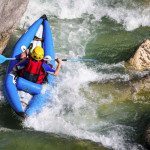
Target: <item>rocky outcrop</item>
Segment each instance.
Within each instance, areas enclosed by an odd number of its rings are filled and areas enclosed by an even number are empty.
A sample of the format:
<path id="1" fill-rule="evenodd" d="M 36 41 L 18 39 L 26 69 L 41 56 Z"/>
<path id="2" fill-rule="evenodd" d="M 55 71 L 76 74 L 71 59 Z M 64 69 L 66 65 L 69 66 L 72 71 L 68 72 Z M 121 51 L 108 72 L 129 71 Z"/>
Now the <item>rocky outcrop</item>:
<path id="1" fill-rule="evenodd" d="M 6 45 L 9 39 L 10 35 L 12 32 L 17 26 L 22 16 L 25 11 L 29 0 L 0 0 L 0 53 L 2 52 Z"/>
<path id="2" fill-rule="evenodd" d="M 150 71 L 149 73 L 150 65 L 150 40 L 148 39 L 144 41 L 139 47 L 132 58 L 128 61 L 127 65 L 126 65 L 128 70 L 132 69 L 133 72 L 139 72 L 139 73 L 143 71 L 147 70 L 145 75 L 141 76 L 141 80 L 140 78 L 134 81 L 135 82 L 131 84 L 132 90 L 132 94 L 135 100 L 136 99 L 145 99 L 150 100 L 150 93 L 149 95 L 150 87 Z"/>
<path id="3" fill-rule="evenodd" d="M 141 72 L 147 70 L 146 72 L 148 73 L 141 78 L 136 80 L 131 83 L 131 91 L 133 100 L 138 101 L 138 100 L 149 104 L 150 100 L 150 66 L 150 40 L 148 39 L 142 43 L 137 50 L 133 57 L 128 61 L 129 65 L 127 65 L 127 67 L 130 71 L 131 68 L 133 72 L 133 69 L 136 72 Z M 150 147 L 150 125 L 147 125 L 148 127 L 147 131 L 146 131 L 144 136 L 146 145 L 149 149 Z"/>
<path id="4" fill-rule="evenodd" d="M 145 70 L 150 69 L 150 40 L 145 40 L 147 41 L 143 42 L 137 50 L 134 56 L 129 60 L 129 64 L 136 70 Z"/>

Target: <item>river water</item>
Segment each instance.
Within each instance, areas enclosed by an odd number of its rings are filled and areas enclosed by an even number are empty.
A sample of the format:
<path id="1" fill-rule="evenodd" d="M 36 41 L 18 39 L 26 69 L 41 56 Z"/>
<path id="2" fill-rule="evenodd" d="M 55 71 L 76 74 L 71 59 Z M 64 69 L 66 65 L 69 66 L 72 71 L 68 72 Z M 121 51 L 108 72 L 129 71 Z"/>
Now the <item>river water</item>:
<path id="1" fill-rule="evenodd" d="M 61 149 L 67 150 L 78 149 L 97 149 L 101 150 L 105 149 L 126 150 L 139 150 L 146 149 L 144 138 L 144 133 L 150 121 L 149 113 L 150 109 L 149 96 L 137 98 L 133 97 L 131 86 L 132 82 L 136 82 L 143 76 L 149 73 L 148 71 L 142 72 L 132 72 L 126 70 L 124 61 L 128 60 L 133 54 L 138 45 L 147 38 L 150 38 L 150 2 L 147 0 L 111 0 L 107 1 L 103 0 L 30 0 L 26 13 L 24 15 L 18 28 L 13 34 L 7 49 L 11 49 L 21 34 L 36 20 L 42 15 L 46 14 L 51 24 L 56 54 L 61 58 L 77 58 L 82 57 L 96 59 L 96 62 L 63 62 L 62 69 L 57 81 L 57 86 L 51 90 L 54 96 L 52 105 L 45 107 L 41 113 L 33 117 L 22 120 L 16 116 L 6 103 L 2 86 L 0 90 L 0 96 L 1 100 L 0 111 L 0 149 L 20 149 L 24 150 L 31 149 L 41 149 L 45 150 L 52 149 L 56 150 Z M 3 85 L 3 81 L 7 63 L 3 63 L 0 68 L 1 69 L 0 84 Z M 4 55 L 10 56 L 11 51 L 6 51 Z"/>

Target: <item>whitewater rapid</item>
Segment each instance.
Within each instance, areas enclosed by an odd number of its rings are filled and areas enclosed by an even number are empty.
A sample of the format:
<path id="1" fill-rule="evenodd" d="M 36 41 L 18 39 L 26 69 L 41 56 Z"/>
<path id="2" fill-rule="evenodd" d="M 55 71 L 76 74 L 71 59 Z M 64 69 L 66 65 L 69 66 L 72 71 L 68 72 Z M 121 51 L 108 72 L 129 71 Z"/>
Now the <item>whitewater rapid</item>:
<path id="1" fill-rule="evenodd" d="M 127 129 L 132 131 L 133 129 L 129 127 L 108 122 L 103 120 L 99 120 L 97 113 L 98 107 L 105 103 L 112 103 L 112 96 L 106 99 L 99 99 L 98 104 L 95 99 L 99 93 L 94 92 L 91 89 L 89 84 L 93 82 L 100 83 L 106 82 L 110 80 L 115 80 L 125 82 L 130 81 L 130 76 L 128 73 L 112 72 L 107 73 L 97 70 L 112 70 L 115 68 L 120 68 L 124 69 L 124 62 L 120 62 L 116 64 L 100 64 L 95 67 L 90 67 L 91 65 L 80 62 L 70 63 L 72 62 L 63 62 L 62 69 L 55 88 L 50 91 L 54 94 L 53 102 L 43 109 L 41 113 L 33 117 L 27 119 L 22 123 L 26 127 L 32 128 L 35 130 L 52 133 L 66 135 L 89 140 L 100 143 L 109 148 L 125 150 L 127 149 L 142 149 L 140 145 L 128 142 L 123 131 Z M 55 49 L 57 53 L 57 57 L 65 58 L 67 57 L 72 58 L 76 58 L 85 56 L 85 50 L 88 42 L 97 35 L 95 28 L 101 21 L 104 16 L 114 21 L 123 25 L 126 30 L 131 31 L 141 26 L 150 26 L 150 7 L 146 6 L 131 0 L 119 2 L 116 0 L 112 0 L 108 2 L 104 0 L 34 0 L 30 0 L 27 10 L 21 21 L 20 28 L 22 29 L 26 29 L 38 18 L 44 14 L 46 14 L 51 24 L 54 41 Z M 85 93 L 93 96 L 93 99 L 88 98 Z M 105 133 L 103 132 L 103 128 L 108 131 Z"/>
<path id="2" fill-rule="evenodd" d="M 140 26 L 150 26 L 150 3 L 145 1 L 143 3 L 139 1 L 139 2 L 132 0 L 125 0 L 121 1 L 113 0 L 109 1 L 101 0 L 42 0 L 32 1 L 30 0 L 28 8 L 23 18 L 22 17 L 22 21 L 21 25 L 28 24 L 32 22 L 37 18 L 44 14 L 48 14 L 48 16 L 55 16 L 60 19 L 71 19 L 84 18 L 86 13 L 88 16 L 92 16 L 93 19 L 90 21 L 101 21 L 102 17 L 107 17 L 114 20 L 118 23 L 119 23 L 123 24 L 126 29 L 126 30 L 130 31 L 135 29 L 139 27 Z"/>

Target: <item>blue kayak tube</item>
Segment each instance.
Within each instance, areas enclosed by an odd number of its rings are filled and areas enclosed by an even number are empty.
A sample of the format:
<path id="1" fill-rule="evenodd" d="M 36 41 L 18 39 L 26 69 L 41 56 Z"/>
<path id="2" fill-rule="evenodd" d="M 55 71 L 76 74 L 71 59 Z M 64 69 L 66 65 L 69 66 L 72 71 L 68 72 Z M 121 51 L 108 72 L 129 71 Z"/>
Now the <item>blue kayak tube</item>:
<path id="1" fill-rule="evenodd" d="M 4 83 L 4 88 L 7 101 L 10 105 L 11 107 L 16 113 L 17 114 L 22 117 L 26 117 L 34 115 L 40 112 L 44 106 L 48 103 L 48 101 L 52 100 L 52 93 L 46 92 L 42 92 L 43 85 L 34 83 L 27 80 L 21 77 L 17 77 L 13 74 L 12 70 L 14 66 L 18 63 L 19 59 L 10 61 L 8 67 Z M 42 36 L 38 38 L 43 38 L 43 41 L 40 46 L 43 47 L 45 56 L 49 56 L 54 60 L 55 60 L 55 55 L 53 42 L 51 29 L 48 21 L 46 15 L 44 15 L 41 17 L 31 25 L 28 29 L 19 39 L 16 43 L 13 49 L 13 52 L 12 57 L 19 58 L 21 53 L 22 53 L 24 48 L 29 48 L 30 44 L 36 45 L 36 43 L 39 47 L 39 40 L 38 42 L 34 40 L 35 36 L 39 36 L 37 35 Z M 30 94 L 31 96 L 26 107 L 23 107 L 23 103 L 19 94 L 20 91 L 24 91 L 26 94 Z M 53 86 L 55 82 L 55 78 L 52 74 L 48 74 L 47 79 L 47 84 L 52 87 L 54 87 Z M 51 61 L 51 63 L 55 68 L 55 61 Z"/>

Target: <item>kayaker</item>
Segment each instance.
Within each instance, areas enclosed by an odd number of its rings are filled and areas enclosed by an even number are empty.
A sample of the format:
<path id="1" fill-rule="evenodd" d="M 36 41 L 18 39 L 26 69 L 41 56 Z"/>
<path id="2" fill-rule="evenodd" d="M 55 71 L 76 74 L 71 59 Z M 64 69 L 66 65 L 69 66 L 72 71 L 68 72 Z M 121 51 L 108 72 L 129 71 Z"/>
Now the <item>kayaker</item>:
<path id="1" fill-rule="evenodd" d="M 51 59 L 50 56 L 46 56 L 46 58 L 44 58 L 44 51 L 42 47 L 38 46 L 36 46 L 31 53 L 27 52 L 26 55 L 26 59 L 20 62 L 16 65 L 14 70 L 17 71 L 17 74 L 22 77 L 32 82 L 36 83 L 41 84 L 45 81 L 46 81 L 46 77 L 48 73 L 53 73 L 53 75 L 58 76 L 61 66 L 62 62 L 61 59 L 58 58 L 56 59 L 57 65 L 56 69 L 54 69 L 53 70 L 52 65 L 49 64 Z"/>
<path id="2" fill-rule="evenodd" d="M 26 49 L 22 49 L 25 51 L 21 53 L 20 58 L 22 59 L 26 59 L 24 58 L 28 57 L 29 54 L 33 48 L 33 43 L 31 43 L 28 49 L 24 48 Z M 35 36 L 33 40 L 34 41 L 39 41 L 43 42 L 43 38 L 38 38 L 40 37 Z"/>

